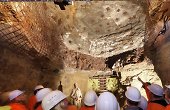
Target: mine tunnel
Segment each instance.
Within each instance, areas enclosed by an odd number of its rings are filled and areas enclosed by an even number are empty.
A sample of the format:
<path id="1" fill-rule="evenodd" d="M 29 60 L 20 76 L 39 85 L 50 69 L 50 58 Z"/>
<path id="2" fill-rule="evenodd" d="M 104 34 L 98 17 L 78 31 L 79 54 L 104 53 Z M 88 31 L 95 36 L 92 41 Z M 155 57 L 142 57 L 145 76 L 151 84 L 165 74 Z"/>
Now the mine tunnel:
<path id="1" fill-rule="evenodd" d="M 67 98 L 70 103 L 74 103 L 70 95 L 75 83 L 77 84 L 82 93 L 82 101 L 87 90 L 94 90 L 98 96 L 102 93 L 108 91 L 115 95 L 121 108 L 125 105 L 125 92 L 128 86 L 134 86 L 141 92 L 142 96 L 146 97 L 145 91 L 142 87 L 142 83 L 137 79 L 140 78 L 145 82 L 153 83 L 162 86 L 170 84 L 169 76 L 170 66 L 170 44 L 169 40 L 170 32 L 168 27 L 169 25 L 170 8 L 168 6 L 169 2 L 164 2 L 167 0 L 125 0 L 121 1 L 117 0 L 109 1 L 92 1 L 74 1 L 74 5 L 69 5 L 65 6 L 63 11 L 57 4 L 52 1 L 40 2 L 0 2 L 0 82 L 0 106 L 8 105 L 9 101 L 8 96 L 11 91 L 19 89 L 24 91 L 27 96 L 27 100 L 33 94 L 34 88 L 38 85 L 42 85 L 53 90 L 58 89 L 61 82 L 62 86 L 62 92 L 68 96 Z M 83 105 L 83 100 L 80 104 Z M 167 11 L 161 11 L 165 9 Z"/>

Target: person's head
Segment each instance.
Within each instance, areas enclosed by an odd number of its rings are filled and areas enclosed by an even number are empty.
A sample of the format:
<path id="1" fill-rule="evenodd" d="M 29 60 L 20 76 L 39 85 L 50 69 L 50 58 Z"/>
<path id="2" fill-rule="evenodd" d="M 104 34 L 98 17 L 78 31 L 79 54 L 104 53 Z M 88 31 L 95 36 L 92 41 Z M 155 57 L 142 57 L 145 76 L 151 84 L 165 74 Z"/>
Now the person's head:
<path id="1" fill-rule="evenodd" d="M 45 96 L 51 92 L 53 91 L 49 88 L 44 88 L 40 90 L 39 90 L 36 95 L 37 102 L 41 102 Z"/>
<path id="2" fill-rule="evenodd" d="M 95 92 L 96 91 L 91 90 L 89 91 L 85 94 L 84 100 L 84 104 L 87 106 L 94 106 L 98 97 Z"/>
<path id="3" fill-rule="evenodd" d="M 162 98 L 163 96 L 163 89 L 160 85 L 156 84 L 152 84 L 146 87 L 148 88 L 148 89 L 151 93 L 151 100 L 157 98 L 155 99 L 159 98 Z"/>
<path id="4" fill-rule="evenodd" d="M 77 88 L 78 86 L 78 84 L 76 83 L 74 83 L 74 88 Z"/>
<path id="5" fill-rule="evenodd" d="M 108 92 L 105 92 L 101 94 L 97 100 L 95 106 L 95 110 L 120 110 L 120 108 L 119 103 L 118 103 L 116 98 L 112 93 Z"/>
<path id="6" fill-rule="evenodd" d="M 141 99 L 141 95 L 139 90 L 135 87 L 129 87 L 125 93 L 126 98 L 127 100 L 127 104 L 130 106 L 138 106 L 139 103 Z"/>
<path id="7" fill-rule="evenodd" d="M 12 102 L 25 102 L 26 101 L 26 97 L 23 91 L 17 90 L 13 90 L 15 91 L 11 91 L 9 94 L 9 100 Z"/>
<path id="8" fill-rule="evenodd" d="M 164 94 L 165 92 L 165 98 L 168 100 L 170 100 L 170 85 L 165 85 L 165 89 Z"/>
<path id="9" fill-rule="evenodd" d="M 43 110 L 66 110 L 68 105 L 68 102 L 66 98 L 68 97 L 60 91 L 56 90 L 54 91 L 53 91 L 48 94 L 43 98 L 42 102 L 42 106 Z"/>
<path id="10" fill-rule="evenodd" d="M 147 110 L 148 103 L 145 97 L 144 98 L 142 95 L 141 100 L 139 104 L 139 107 L 143 109 L 143 110 Z"/>
<path id="11" fill-rule="evenodd" d="M 40 90 L 44 88 L 42 85 L 37 85 L 34 89 L 34 95 L 36 95 L 36 93 Z"/>

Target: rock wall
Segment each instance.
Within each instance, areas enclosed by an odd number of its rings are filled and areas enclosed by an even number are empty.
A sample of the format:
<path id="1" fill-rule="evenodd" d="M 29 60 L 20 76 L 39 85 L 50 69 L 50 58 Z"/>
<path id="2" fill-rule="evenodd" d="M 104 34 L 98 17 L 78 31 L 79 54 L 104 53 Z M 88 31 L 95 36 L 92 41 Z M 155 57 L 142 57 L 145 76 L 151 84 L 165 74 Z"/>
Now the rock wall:
<path id="1" fill-rule="evenodd" d="M 138 48 L 140 48 L 143 46 L 143 42 L 145 31 L 145 16 L 143 8 L 139 3 L 135 3 L 132 1 L 101 1 L 99 2 L 91 2 L 91 4 L 86 4 L 82 2 L 76 2 L 76 7 L 77 9 L 75 13 L 73 25 L 73 29 L 65 33 L 63 37 L 64 38 L 64 42 L 67 47 L 69 49 L 78 51 L 82 53 L 88 54 L 92 56 L 99 57 L 105 57 L 105 58 L 110 56 L 115 55 L 131 50 Z M 129 8 L 134 6 L 135 10 L 131 8 Z"/>
<path id="2" fill-rule="evenodd" d="M 119 60 L 123 63 L 120 71 L 122 76 L 121 83 L 126 85 L 130 84 L 139 88 L 141 88 L 141 84 L 137 80 L 137 76 L 141 77 L 144 81 L 148 81 L 161 84 L 161 82 L 154 70 L 156 71 L 164 83 L 169 83 L 167 75 L 165 74 L 169 72 L 169 62 L 167 62 L 169 58 L 168 44 L 159 47 L 158 51 L 150 52 L 150 45 L 154 38 L 146 34 L 146 23 L 145 19 L 151 19 L 146 15 L 151 13 L 148 9 L 146 1 L 127 0 L 119 1 L 95 1 L 88 4 L 84 2 L 76 2 L 74 6 L 67 6 L 65 11 L 61 11 L 58 6 L 51 2 L 43 2 L 39 3 L 35 2 L 25 2 L 1 3 L 0 6 L 1 11 L 0 12 L 1 19 L 0 20 L 0 41 L 1 45 L 0 60 L 0 79 L 3 83 L 0 84 L 0 91 L 7 91 L 20 88 L 25 90 L 31 93 L 36 84 L 42 84 L 46 87 L 50 87 L 56 89 L 60 81 L 62 81 L 64 91 L 68 96 L 75 82 L 79 83 L 80 88 L 84 94 L 88 89 L 87 85 L 88 77 L 92 75 L 107 73 Z M 146 58 L 144 51 L 149 58 L 153 60 L 154 68 Z M 144 41 L 145 39 L 145 50 L 143 49 Z"/>
<path id="3" fill-rule="evenodd" d="M 1 50 L 0 55 L 0 81 L 1 79 L 0 88 L 0 93 L 6 92 L 5 93 L 0 95 L 0 104 L 7 104 L 6 102 L 7 100 L 8 92 L 13 90 L 18 89 L 26 91 L 25 93 L 29 96 L 33 94 L 33 90 L 36 85 L 41 84 L 45 87 L 48 87 L 54 89 L 54 90 L 58 88 L 59 82 L 60 81 L 62 81 L 63 89 L 65 94 L 70 95 L 74 83 L 78 83 L 80 88 L 81 88 L 83 94 L 85 94 L 85 91 L 87 91 L 87 86 L 88 78 L 89 74 L 94 73 L 96 72 L 92 71 L 79 71 L 71 69 L 69 69 L 62 71 L 55 70 L 54 68 L 50 69 L 43 68 L 33 61 L 26 57 L 22 55 L 16 54 L 15 52 L 11 51 L 10 50 L 3 47 L 0 47 Z"/>
<path id="4" fill-rule="evenodd" d="M 169 0 L 165 1 L 161 0 L 154 0 L 156 1 L 151 1 L 150 11 L 148 20 L 150 20 L 147 25 L 150 28 L 146 29 L 148 30 L 148 36 L 146 36 L 145 41 L 145 55 L 146 55 L 151 59 L 154 66 L 154 69 L 157 73 L 161 79 L 163 83 L 164 84 L 168 84 L 170 83 L 169 78 L 169 70 L 170 72 L 169 65 L 170 67 L 169 60 L 169 51 L 170 51 L 168 47 L 169 47 L 169 40 L 170 32 L 169 28 L 170 22 L 168 21 L 165 23 L 167 28 L 165 32 L 165 33 L 158 35 L 163 28 L 164 26 L 164 21 L 163 23 L 164 18 L 168 18 L 170 17 L 169 12 L 169 3 L 170 4 Z M 168 11 L 167 10 L 164 14 L 163 11 L 161 11 L 165 9 L 167 9 Z"/>
<path id="5" fill-rule="evenodd" d="M 45 80 L 41 77 L 45 74 L 41 71 L 41 69 L 37 67 L 34 63 L 25 57 L 20 55 L 18 55 L 12 52 L 7 49 L 5 49 L 1 47 L 0 58 L 0 81 L 1 79 L 0 90 L 1 92 L 8 91 L 16 89 L 20 89 L 25 90 L 29 93 L 32 92 L 33 88 L 38 84 L 42 83 L 44 86 L 48 86 L 52 87 L 53 83 L 52 85 L 49 81 L 48 83 L 47 80 L 49 78 L 54 78 L 49 76 L 54 76 L 55 75 L 48 74 L 43 78 L 47 78 L 44 82 L 43 80 Z"/>
<path id="6" fill-rule="evenodd" d="M 102 70 L 106 69 L 105 58 L 120 54 L 129 51 L 135 50 L 143 47 L 143 42 L 145 31 L 145 8 L 143 4 L 147 4 L 142 1 L 135 2 L 134 0 L 126 1 L 101 1 L 91 2 L 90 4 L 86 4 L 86 2 L 75 2 L 75 6 L 68 6 L 65 11 L 61 11 L 53 2 L 32 3 L 28 2 L 23 2 L 21 3 L 17 2 L 0 4 L 0 8 L 2 9 L 2 26 L 7 25 L 11 28 L 5 28 L 5 30 L 1 30 L 3 37 L 3 33 L 7 34 L 7 38 L 4 36 L 5 42 L 9 42 L 13 37 L 9 34 L 7 32 L 14 33 L 13 30 L 16 24 L 19 29 L 19 31 L 27 40 L 26 46 L 28 45 L 26 49 L 29 55 L 33 53 L 33 49 L 42 55 L 47 57 L 53 62 L 57 65 L 57 68 L 62 69 L 66 67 L 71 67 L 81 69 L 89 70 L 93 69 L 98 70 Z M 128 7 L 134 7 L 138 10 L 134 10 Z M 13 36 L 21 36 L 19 34 Z M 12 50 L 15 47 L 10 47 Z M 63 62 L 57 64 L 56 62 Z M 13 42 L 10 43 L 13 44 Z"/>

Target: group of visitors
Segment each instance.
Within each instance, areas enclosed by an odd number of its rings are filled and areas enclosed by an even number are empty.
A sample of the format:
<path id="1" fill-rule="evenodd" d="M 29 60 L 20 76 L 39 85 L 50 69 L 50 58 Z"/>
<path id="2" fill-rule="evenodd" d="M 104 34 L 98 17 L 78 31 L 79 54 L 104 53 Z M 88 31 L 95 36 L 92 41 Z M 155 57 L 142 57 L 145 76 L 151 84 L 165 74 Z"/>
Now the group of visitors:
<path id="1" fill-rule="evenodd" d="M 109 92 L 104 92 L 97 96 L 96 92 L 92 90 L 87 91 L 84 97 L 83 99 L 83 97 L 80 89 L 77 84 L 78 83 L 75 83 L 70 96 L 73 100 L 73 104 L 72 104 L 67 100 L 68 96 L 63 93 L 63 90 L 60 81 L 60 86 L 57 88 L 60 90 L 53 90 L 49 88 L 46 88 L 41 85 L 36 86 L 34 90 L 34 95 L 29 98 L 28 103 L 26 103 L 26 101 L 25 92 L 20 90 L 14 90 L 9 93 L 9 104 L 6 106 L 2 106 L 1 105 L 0 110 L 120 110 L 119 102 L 117 100 L 113 93 Z M 138 80 L 142 83 L 147 95 L 147 98 L 141 95 L 140 91 L 135 87 L 129 86 L 131 87 L 128 87 L 125 93 L 126 101 L 126 105 L 121 109 L 126 110 L 170 110 L 170 85 L 166 85 L 164 90 L 160 85 L 156 84 L 152 84 L 148 82 L 143 82 L 139 77 Z M 81 104 L 82 98 L 84 104 Z"/>

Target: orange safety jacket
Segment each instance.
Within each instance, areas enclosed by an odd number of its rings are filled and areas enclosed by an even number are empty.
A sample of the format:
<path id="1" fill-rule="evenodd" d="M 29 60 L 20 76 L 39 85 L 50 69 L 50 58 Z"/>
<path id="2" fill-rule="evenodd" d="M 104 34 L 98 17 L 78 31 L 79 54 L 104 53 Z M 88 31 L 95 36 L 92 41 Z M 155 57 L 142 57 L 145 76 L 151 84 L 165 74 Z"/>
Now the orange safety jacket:
<path id="1" fill-rule="evenodd" d="M 84 106 L 79 109 L 81 110 L 95 110 L 95 107 L 93 106 L 88 107 L 90 106 Z"/>
<path id="2" fill-rule="evenodd" d="M 148 105 L 147 110 L 165 110 L 165 106 L 160 105 L 160 104 L 149 102 Z"/>
<path id="3" fill-rule="evenodd" d="M 165 109 L 166 110 L 170 110 L 170 105 L 167 105 Z"/>
<path id="4" fill-rule="evenodd" d="M 146 110 L 165 110 L 166 105 L 167 107 L 167 102 L 163 99 L 159 100 L 151 101 L 148 103 L 148 108 L 147 106 L 148 109 Z"/>
<path id="5" fill-rule="evenodd" d="M 42 106 L 40 105 L 34 110 L 43 110 Z"/>
<path id="6" fill-rule="evenodd" d="M 34 107 L 37 102 L 37 100 L 35 96 L 36 95 L 34 95 L 30 97 L 28 102 L 28 106 L 29 110 L 34 110 Z"/>
<path id="7" fill-rule="evenodd" d="M 76 106 L 74 105 L 68 105 L 68 106 L 67 110 L 78 110 Z"/>
<path id="8" fill-rule="evenodd" d="M 11 107 L 11 110 L 28 110 L 25 105 L 18 103 L 12 103 L 8 105 Z"/>

